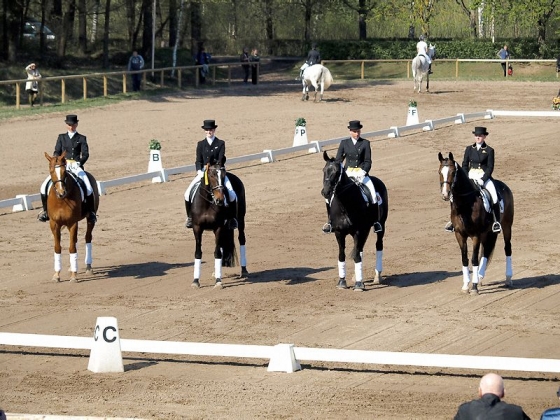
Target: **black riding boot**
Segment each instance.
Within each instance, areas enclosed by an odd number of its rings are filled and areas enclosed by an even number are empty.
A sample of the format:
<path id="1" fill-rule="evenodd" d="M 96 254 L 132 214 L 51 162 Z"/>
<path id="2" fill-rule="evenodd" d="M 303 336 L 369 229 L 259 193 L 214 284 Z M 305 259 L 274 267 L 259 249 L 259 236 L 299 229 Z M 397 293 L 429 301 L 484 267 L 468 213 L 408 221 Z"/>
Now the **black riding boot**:
<path id="1" fill-rule="evenodd" d="M 322 229 L 323 233 L 329 234 L 327 233 L 332 233 L 332 228 L 330 216 L 330 208 L 328 203 L 326 203 L 326 206 L 328 218 L 328 222 L 324 224 L 323 228 Z"/>
<path id="2" fill-rule="evenodd" d="M 431 62 L 429 66 L 428 74 L 433 74 L 431 67 L 432 67 Z"/>
<path id="3" fill-rule="evenodd" d="M 49 217 L 47 211 L 47 200 L 48 196 L 45 194 L 41 194 L 41 198 L 43 210 L 39 214 L 37 217 L 38 221 L 45 222 L 49 220 Z"/>
<path id="4" fill-rule="evenodd" d="M 233 202 L 229 203 L 228 208 L 228 228 L 233 230 L 238 228 L 237 213 L 238 215 L 238 201 L 236 200 Z"/>
<path id="5" fill-rule="evenodd" d="M 88 213 L 89 213 L 87 218 L 89 223 L 95 224 L 97 220 L 97 217 L 95 211 L 95 198 L 93 193 L 87 196 L 86 197 L 86 209 Z"/>
<path id="6" fill-rule="evenodd" d="M 501 232 L 502 228 L 501 229 L 500 218 L 501 216 L 500 211 L 500 207 L 499 203 L 497 203 L 493 205 L 493 210 L 494 222 L 492 226 L 492 231 L 496 233 Z"/>
<path id="7" fill-rule="evenodd" d="M 191 214 L 191 205 L 190 201 L 185 200 L 185 206 L 187 217 L 185 227 L 188 228 L 192 228 L 193 226 Z"/>
<path id="8" fill-rule="evenodd" d="M 382 226 L 380 222 L 378 221 L 381 219 L 380 214 L 380 208 L 379 204 L 375 204 L 377 208 L 377 216 L 373 224 L 373 230 L 376 234 L 377 233 L 382 231 Z"/>

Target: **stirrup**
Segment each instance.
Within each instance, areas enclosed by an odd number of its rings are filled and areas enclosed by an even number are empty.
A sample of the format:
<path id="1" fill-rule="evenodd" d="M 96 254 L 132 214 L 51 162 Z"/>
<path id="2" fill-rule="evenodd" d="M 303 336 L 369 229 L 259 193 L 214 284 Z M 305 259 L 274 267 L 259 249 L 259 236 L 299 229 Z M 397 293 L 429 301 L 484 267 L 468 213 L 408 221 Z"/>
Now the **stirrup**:
<path id="1" fill-rule="evenodd" d="M 501 224 L 498 222 L 494 222 L 492 226 L 492 230 L 494 233 L 498 233 L 502 231 Z"/>
<path id="2" fill-rule="evenodd" d="M 192 219 L 191 217 L 187 217 L 185 225 L 186 228 L 192 228 L 193 226 Z"/>
<path id="3" fill-rule="evenodd" d="M 382 227 L 380 223 L 379 222 L 375 222 L 373 225 L 373 230 L 376 234 L 377 233 L 382 231 Z"/>
<path id="4" fill-rule="evenodd" d="M 236 218 L 231 218 L 233 219 L 230 219 L 228 224 L 228 228 L 233 230 L 238 228 L 238 223 Z"/>
<path id="5" fill-rule="evenodd" d="M 454 228 L 451 222 L 450 221 L 445 225 L 444 230 L 448 232 L 454 232 Z"/>
<path id="6" fill-rule="evenodd" d="M 328 221 L 327 224 L 326 222 L 322 228 L 323 233 L 327 234 L 332 233 L 332 226 Z"/>
<path id="7" fill-rule="evenodd" d="M 38 214 L 37 219 L 41 222 L 47 222 L 49 219 L 48 213 L 47 212 L 43 210 L 42 212 Z"/>
<path id="8" fill-rule="evenodd" d="M 88 216 L 88 221 L 91 223 L 95 224 L 97 221 L 97 217 L 95 212 L 91 211 L 90 212 Z"/>

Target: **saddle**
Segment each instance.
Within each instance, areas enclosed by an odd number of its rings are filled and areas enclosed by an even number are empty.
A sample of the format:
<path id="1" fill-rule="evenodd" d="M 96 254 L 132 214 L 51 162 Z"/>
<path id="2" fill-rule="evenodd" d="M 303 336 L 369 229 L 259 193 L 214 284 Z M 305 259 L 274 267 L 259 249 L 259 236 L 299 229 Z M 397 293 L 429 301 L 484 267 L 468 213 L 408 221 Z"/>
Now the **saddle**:
<path id="1" fill-rule="evenodd" d="M 478 189 L 485 208 L 486 212 L 491 213 L 492 211 L 492 200 L 490 192 L 486 189 L 481 187 L 478 183 L 472 180 L 473 183 Z M 500 206 L 500 212 L 503 213 L 504 211 L 504 206 L 503 199 L 498 190 L 496 189 L 497 198 Z"/>
<path id="2" fill-rule="evenodd" d="M 83 180 L 70 171 L 66 173 L 71 176 L 71 177 L 76 183 L 80 190 L 82 202 L 85 202 L 87 188 Z M 46 186 L 46 194 L 48 195 L 49 192 L 53 184 L 52 179 L 49 179 Z"/>

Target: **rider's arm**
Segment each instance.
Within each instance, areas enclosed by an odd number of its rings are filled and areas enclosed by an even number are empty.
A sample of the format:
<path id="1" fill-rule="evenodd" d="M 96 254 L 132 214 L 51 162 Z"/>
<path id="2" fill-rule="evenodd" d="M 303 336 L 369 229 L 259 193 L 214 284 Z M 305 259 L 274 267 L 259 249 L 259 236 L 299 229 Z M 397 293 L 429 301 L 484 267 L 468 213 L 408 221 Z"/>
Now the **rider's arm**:
<path id="1" fill-rule="evenodd" d="M 493 149 L 488 147 L 487 150 L 487 163 L 483 178 L 482 178 L 485 183 L 492 175 L 494 167 L 494 151 Z"/>
<path id="2" fill-rule="evenodd" d="M 367 174 L 371 169 L 372 165 L 371 150 L 371 146 L 369 141 L 365 139 L 366 148 L 365 146 L 364 153 L 364 159 L 360 166 Z"/>
<path id="3" fill-rule="evenodd" d="M 82 166 L 86 163 L 89 158 L 89 147 L 88 145 L 86 136 L 80 135 L 80 137 L 78 141 L 80 143 L 81 147 L 81 153 L 79 159 L 78 159 L 81 166 Z"/>
<path id="4" fill-rule="evenodd" d="M 204 140 L 197 143 L 195 162 L 195 164 L 196 170 L 199 171 L 203 170 L 204 163 L 203 160 L 204 160 L 203 155 L 203 144 Z"/>

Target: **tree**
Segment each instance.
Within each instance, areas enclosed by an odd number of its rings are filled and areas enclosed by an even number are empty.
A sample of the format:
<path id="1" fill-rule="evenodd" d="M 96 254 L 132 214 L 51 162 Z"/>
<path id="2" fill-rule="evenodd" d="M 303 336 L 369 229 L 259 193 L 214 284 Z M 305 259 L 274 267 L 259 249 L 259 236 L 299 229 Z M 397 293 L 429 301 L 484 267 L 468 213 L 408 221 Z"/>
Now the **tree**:
<path id="1" fill-rule="evenodd" d="M 367 40 L 367 26 L 366 21 L 370 13 L 376 8 L 378 4 L 378 0 L 357 0 L 357 4 L 354 0 L 342 0 L 343 3 L 352 10 L 358 13 L 358 17 L 359 37 L 360 40 Z"/>
<path id="2" fill-rule="evenodd" d="M 476 7 L 477 6 L 473 5 L 473 0 L 465 2 L 465 0 L 454 0 L 460 7 L 462 11 L 469 19 L 469 26 L 471 30 L 471 34 L 472 38 L 476 38 L 478 36 L 477 32 L 476 11 Z"/>

